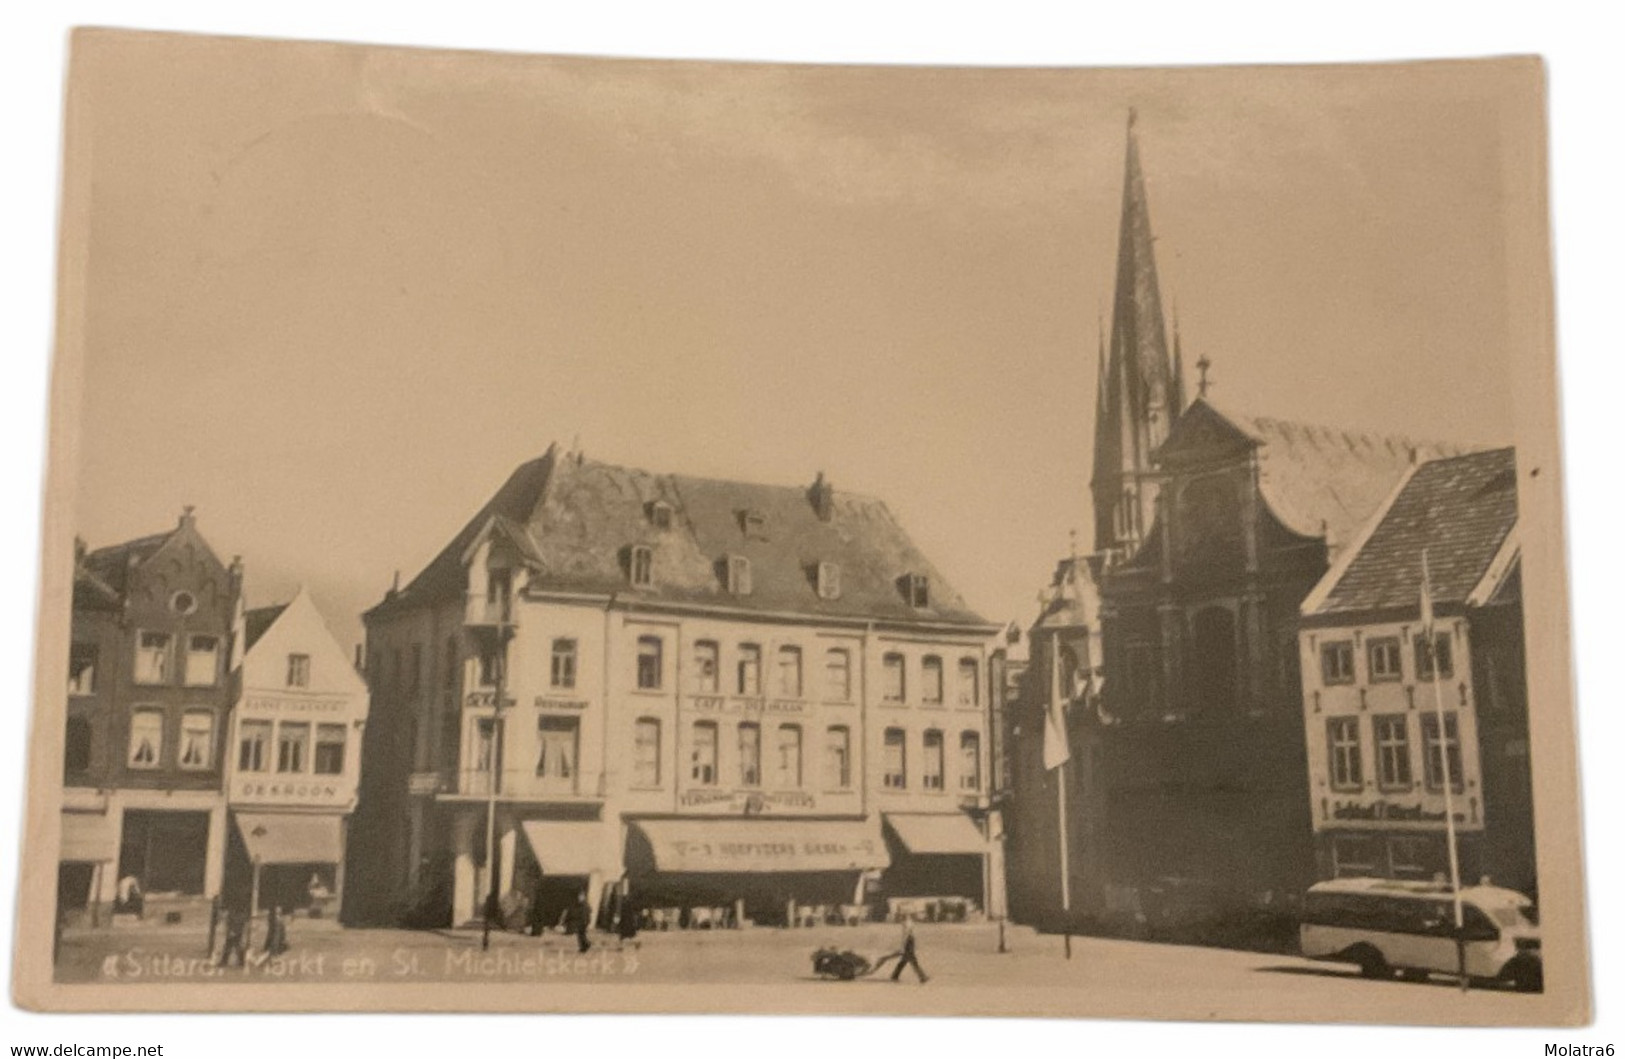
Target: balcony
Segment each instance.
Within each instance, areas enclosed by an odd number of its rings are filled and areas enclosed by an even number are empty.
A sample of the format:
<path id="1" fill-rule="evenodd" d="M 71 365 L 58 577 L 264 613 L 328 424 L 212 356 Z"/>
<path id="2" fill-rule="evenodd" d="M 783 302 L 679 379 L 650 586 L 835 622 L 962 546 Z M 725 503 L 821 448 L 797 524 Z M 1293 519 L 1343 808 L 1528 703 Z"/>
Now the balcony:
<path id="1" fill-rule="evenodd" d="M 512 595 L 506 595 L 493 599 L 485 595 L 476 595 L 472 594 L 467 597 L 465 605 L 465 624 L 473 629 L 511 629 L 515 623 L 514 619 L 515 609 L 512 605 Z"/>

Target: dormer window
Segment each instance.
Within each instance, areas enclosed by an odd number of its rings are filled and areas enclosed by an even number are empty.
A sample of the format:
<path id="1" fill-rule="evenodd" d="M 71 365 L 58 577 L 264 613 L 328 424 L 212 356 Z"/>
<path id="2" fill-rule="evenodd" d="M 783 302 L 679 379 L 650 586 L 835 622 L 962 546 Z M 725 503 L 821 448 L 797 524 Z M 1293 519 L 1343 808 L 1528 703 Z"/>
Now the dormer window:
<path id="1" fill-rule="evenodd" d="M 730 556 L 727 561 L 727 589 L 730 594 L 741 596 L 752 594 L 752 573 L 750 560 L 743 556 Z"/>
<path id="2" fill-rule="evenodd" d="M 840 568 L 835 562 L 820 562 L 817 567 L 817 591 L 819 598 L 826 600 L 833 600 L 838 599 L 841 593 Z"/>
<path id="3" fill-rule="evenodd" d="M 631 584 L 635 587 L 651 587 L 653 583 L 652 568 L 653 557 L 651 548 L 647 546 L 636 546 L 631 549 L 630 555 L 629 574 Z"/>
<path id="4" fill-rule="evenodd" d="M 742 532 L 747 540 L 766 540 L 766 517 L 761 512 L 751 509 L 745 509 L 739 513 Z"/>
<path id="5" fill-rule="evenodd" d="M 910 606 L 917 608 L 925 608 L 930 605 L 929 590 L 929 578 L 923 574 L 912 573 L 905 576 L 904 581 L 905 594 Z"/>
<path id="6" fill-rule="evenodd" d="M 664 501 L 652 501 L 648 508 L 648 515 L 650 523 L 656 528 L 662 530 L 670 530 L 673 520 L 673 506 Z"/>

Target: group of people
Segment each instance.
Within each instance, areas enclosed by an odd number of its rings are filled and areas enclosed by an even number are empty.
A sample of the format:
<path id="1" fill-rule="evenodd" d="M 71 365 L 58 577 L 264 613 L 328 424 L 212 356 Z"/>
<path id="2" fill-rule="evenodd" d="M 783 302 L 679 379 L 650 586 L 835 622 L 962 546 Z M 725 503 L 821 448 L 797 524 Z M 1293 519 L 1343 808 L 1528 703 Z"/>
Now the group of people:
<path id="1" fill-rule="evenodd" d="M 591 950 L 593 944 L 589 934 L 593 916 L 587 893 L 583 892 L 565 910 L 561 920 L 564 931 L 575 936 L 580 954 Z M 615 932 L 622 947 L 636 944 L 635 940 L 639 930 L 639 911 L 630 900 L 623 900 L 615 917 Z M 532 936 L 540 936 L 547 928 L 545 905 L 539 896 L 532 901 L 528 916 L 527 931 Z"/>
<path id="2" fill-rule="evenodd" d="M 248 928 L 252 918 L 246 905 L 235 904 L 226 911 L 224 938 L 217 964 L 221 968 L 230 967 L 233 959 L 238 967 L 257 966 L 288 951 L 287 917 L 282 908 L 273 906 L 267 913 L 264 945 L 258 953 L 249 953 Z"/>

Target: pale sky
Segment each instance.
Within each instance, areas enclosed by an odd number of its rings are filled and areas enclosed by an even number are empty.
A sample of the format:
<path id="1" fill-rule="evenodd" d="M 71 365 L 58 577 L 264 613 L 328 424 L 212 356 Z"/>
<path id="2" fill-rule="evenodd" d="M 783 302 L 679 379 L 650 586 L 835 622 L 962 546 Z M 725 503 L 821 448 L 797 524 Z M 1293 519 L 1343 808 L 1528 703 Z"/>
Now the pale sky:
<path id="1" fill-rule="evenodd" d="M 1165 305 L 1177 303 L 1187 364 L 1210 356 L 1219 402 L 1282 418 L 1466 442 L 1510 443 L 1502 147 L 1493 95 L 1470 66 L 1090 72 L 644 63 L 154 38 L 82 56 L 92 192 L 77 529 L 93 548 L 168 528 L 186 503 L 218 553 L 245 556 L 251 605 L 283 600 L 305 581 L 340 634 L 359 637 L 358 612 L 422 567 L 519 463 L 578 436 L 588 457 L 659 471 L 807 484 L 822 469 L 836 486 L 883 497 L 934 563 L 989 620 L 1027 623 L 1071 528 L 1091 540 L 1088 490 L 1099 314 L 1111 301 L 1127 107 L 1135 106 Z"/>

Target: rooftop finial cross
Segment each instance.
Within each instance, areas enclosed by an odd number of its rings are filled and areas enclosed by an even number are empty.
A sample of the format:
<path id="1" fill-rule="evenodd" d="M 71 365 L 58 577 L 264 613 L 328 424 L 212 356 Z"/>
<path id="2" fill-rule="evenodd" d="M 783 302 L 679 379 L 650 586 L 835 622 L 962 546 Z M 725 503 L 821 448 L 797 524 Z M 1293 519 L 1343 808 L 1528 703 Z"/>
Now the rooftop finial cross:
<path id="1" fill-rule="evenodd" d="M 1199 373 L 1199 380 L 1198 384 L 1199 396 L 1205 398 L 1211 383 L 1208 377 L 1208 372 L 1211 366 L 1211 360 L 1205 354 L 1196 362 Z"/>

